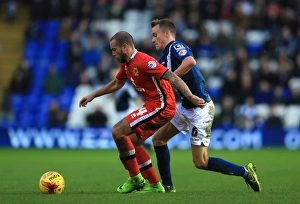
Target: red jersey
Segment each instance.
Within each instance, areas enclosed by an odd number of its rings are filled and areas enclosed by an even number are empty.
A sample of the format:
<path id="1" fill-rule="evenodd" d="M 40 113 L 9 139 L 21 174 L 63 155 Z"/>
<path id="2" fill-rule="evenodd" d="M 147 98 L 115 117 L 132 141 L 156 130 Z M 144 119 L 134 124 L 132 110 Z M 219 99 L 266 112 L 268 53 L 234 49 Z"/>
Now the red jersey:
<path id="1" fill-rule="evenodd" d="M 155 60 L 155 59 L 144 53 L 135 51 L 132 56 L 130 61 L 127 63 L 123 63 L 120 65 L 120 69 L 116 77 L 118 79 L 129 79 L 134 87 L 144 96 L 145 100 L 143 107 L 136 110 L 127 115 L 126 118 L 134 132 L 136 133 L 137 137 L 141 138 L 145 140 L 151 136 L 161 127 L 173 118 L 176 111 L 176 103 L 174 93 L 171 85 L 169 81 L 161 79 L 163 75 L 168 69 Z"/>
<path id="2" fill-rule="evenodd" d="M 161 78 L 168 69 L 162 65 L 156 60 L 152 57 L 142 52 L 135 51 L 131 58 L 131 60 L 127 63 L 123 63 L 120 65 L 120 69 L 116 77 L 118 79 L 129 79 L 133 86 L 144 96 L 145 100 L 145 104 L 151 103 L 152 104 L 154 103 L 158 105 L 158 102 L 163 108 L 167 104 L 174 105 L 176 106 L 175 96 L 171 85 L 169 81 L 162 79 Z"/>

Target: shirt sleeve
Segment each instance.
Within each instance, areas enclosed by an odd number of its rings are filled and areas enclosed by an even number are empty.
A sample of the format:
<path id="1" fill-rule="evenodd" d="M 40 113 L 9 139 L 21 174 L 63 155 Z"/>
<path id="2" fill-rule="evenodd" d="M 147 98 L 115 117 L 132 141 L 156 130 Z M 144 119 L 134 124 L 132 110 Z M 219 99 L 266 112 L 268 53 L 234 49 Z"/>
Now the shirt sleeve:
<path id="1" fill-rule="evenodd" d="M 124 64 L 120 64 L 120 68 L 118 73 L 117 73 L 116 77 L 118 80 L 127 79 L 127 76 L 125 72 L 125 64 L 123 63 Z"/>
<path id="2" fill-rule="evenodd" d="M 143 67 L 144 72 L 149 75 L 153 76 L 158 79 L 161 79 L 164 74 L 168 69 L 153 58 L 149 56 L 142 62 L 144 63 L 142 67 Z"/>
<path id="3" fill-rule="evenodd" d="M 190 49 L 186 44 L 180 42 L 176 42 L 176 44 L 175 42 L 173 46 L 172 44 L 171 52 L 172 56 L 175 56 L 178 60 L 183 61 L 186 57 L 191 56 L 193 57 L 192 51 Z"/>

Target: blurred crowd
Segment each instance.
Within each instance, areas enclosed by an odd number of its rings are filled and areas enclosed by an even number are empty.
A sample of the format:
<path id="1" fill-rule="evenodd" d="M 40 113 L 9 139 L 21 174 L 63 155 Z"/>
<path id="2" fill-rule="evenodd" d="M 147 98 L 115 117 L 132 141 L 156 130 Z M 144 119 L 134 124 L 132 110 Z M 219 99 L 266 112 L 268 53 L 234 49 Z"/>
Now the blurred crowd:
<path id="1" fill-rule="evenodd" d="M 13 121 L 7 125 L 16 125 L 16 111 L 12 105 L 12 95 L 20 96 L 29 100 L 32 106 L 36 100 L 36 106 L 41 106 L 42 101 L 48 101 L 44 109 L 38 108 L 30 111 L 43 111 L 47 114 L 39 116 L 48 118 L 42 125 L 53 127 L 65 127 L 70 110 L 71 100 L 77 87 L 83 85 L 99 86 L 111 80 L 112 74 L 118 67 L 118 63 L 112 58 L 109 47 L 110 30 L 115 24 L 109 22 L 123 22 L 129 13 L 138 18 L 130 18 L 138 21 L 130 23 L 147 25 L 150 31 L 145 33 L 141 31 L 136 41 L 137 49 L 145 52 L 158 59 L 160 55 L 155 49 L 151 41 L 150 24 L 151 19 L 160 18 L 171 18 L 177 26 L 177 40 L 182 40 L 192 49 L 200 69 L 207 81 L 209 91 L 217 107 L 217 111 L 214 126 L 226 128 L 251 128 L 263 126 L 272 127 L 282 127 L 287 126 L 284 122 L 285 108 L 300 105 L 300 0 L 294 0 L 285 1 L 279 0 L 67 0 L 63 1 L 55 0 L 32 0 L 27 3 L 31 17 L 31 22 L 24 34 L 26 39 L 24 43 L 24 57 L 16 70 L 6 94 L 8 100 L 3 103 L 3 121 Z M 97 108 L 96 112 L 103 116 L 89 118 L 101 118 L 102 122 L 100 126 L 105 126 L 107 119 L 101 108 Z M 150 14 L 149 21 L 139 22 L 138 15 Z M 267 115 L 263 115 L 256 106 L 262 104 L 267 111 Z M 300 128 L 300 112 L 296 112 L 299 121 L 293 125 Z M 16 1 L 10 1 L 14 3 L 9 10 L 17 11 Z M 13 23 L 13 15 L 8 15 L 9 22 Z M 30 115 L 34 120 L 38 115 Z M 90 124 L 95 127 L 95 120 Z M 27 120 L 30 116 L 25 114 Z"/>

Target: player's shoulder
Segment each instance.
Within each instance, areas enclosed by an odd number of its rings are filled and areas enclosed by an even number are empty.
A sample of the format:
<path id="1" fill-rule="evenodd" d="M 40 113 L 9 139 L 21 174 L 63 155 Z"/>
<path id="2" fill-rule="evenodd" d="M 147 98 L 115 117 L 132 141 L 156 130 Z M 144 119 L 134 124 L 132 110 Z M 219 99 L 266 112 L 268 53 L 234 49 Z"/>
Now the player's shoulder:
<path id="1" fill-rule="evenodd" d="M 173 55 L 175 53 L 179 56 L 185 56 L 190 50 L 188 46 L 184 43 L 179 41 L 175 41 L 171 46 L 173 46 L 170 48 L 174 51 L 172 51 Z"/>
<path id="2" fill-rule="evenodd" d="M 179 41 L 175 41 L 171 44 L 171 48 L 176 50 L 185 49 L 189 49 L 189 47 L 183 42 Z"/>
<path id="3" fill-rule="evenodd" d="M 138 51 L 140 52 L 137 52 L 136 56 L 137 60 L 145 62 L 146 60 L 150 60 L 154 59 L 154 58 L 146 53 L 142 52 Z"/>
<path id="4" fill-rule="evenodd" d="M 146 67 L 151 68 L 155 68 L 157 66 L 158 62 L 156 59 L 149 55 L 143 52 L 138 52 L 138 56 L 137 56 L 140 63 L 142 63 L 146 65 Z"/>

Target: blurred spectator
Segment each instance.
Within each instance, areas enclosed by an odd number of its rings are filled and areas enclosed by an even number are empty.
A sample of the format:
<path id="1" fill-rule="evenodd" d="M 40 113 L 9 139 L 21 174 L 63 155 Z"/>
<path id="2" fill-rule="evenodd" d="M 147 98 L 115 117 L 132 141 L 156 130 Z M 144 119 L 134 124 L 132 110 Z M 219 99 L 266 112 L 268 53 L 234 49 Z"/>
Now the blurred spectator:
<path id="1" fill-rule="evenodd" d="M 49 10 L 45 1 L 41 0 L 33 0 L 30 4 L 30 11 L 31 19 L 34 23 L 34 21 L 43 20 L 47 19 L 47 18 L 49 15 Z"/>
<path id="2" fill-rule="evenodd" d="M 233 27 L 237 28 L 237 27 L 242 30 L 244 30 L 248 28 L 250 24 L 250 15 L 252 12 L 252 5 L 247 1 L 239 1 L 235 4 L 234 9 L 234 11 L 232 15 L 231 21 L 233 25 Z"/>
<path id="3" fill-rule="evenodd" d="M 68 17 L 64 17 L 62 20 L 62 23 L 60 27 L 58 32 L 58 36 L 60 40 L 67 40 L 71 35 L 73 27 L 73 20 L 69 15 Z"/>
<path id="4" fill-rule="evenodd" d="M 74 44 L 72 44 L 67 52 L 67 57 L 70 64 L 79 63 L 81 63 L 81 58 L 82 50 L 80 45 L 76 43 Z"/>
<path id="5" fill-rule="evenodd" d="M 91 85 L 91 82 L 89 78 L 85 72 L 81 72 L 80 77 L 80 85 Z"/>
<path id="6" fill-rule="evenodd" d="M 279 38 L 278 40 L 277 49 L 278 49 L 280 54 L 285 54 L 291 57 L 295 54 L 297 46 L 297 42 L 295 37 L 292 33 L 290 28 L 288 26 L 284 25 L 281 29 L 281 33 Z"/>
<path id="7" fill-rule="evenodd" d="M 200 25 L 201 28 L 201 24 L 199 24 L 199 22 L 200 18 L 201 20 L 199 10 L 197 3 L 196 5 L 190 4 L 189 9 L 189 11 L 187 13 L 187 22 L 186 24 L 189 29 L 197 30 L 199 27 L 199 25 Z M 184 25 L 185 25 L 184 22 L 182 19 L 182 24 Z M 196 2 L 195 0 L 194 2 Z"/>
<path id="8" fill-rule="evenodd" d="M 291 75 L 294 77 L 300 77 L 300 50 L 296 55 L 294 59 L 294 64 Z M 300 45 L 300 36 L 299 38 L 299 47 Z"/>
<path id="9" fill-rule="evenodd" d="M 26 28 L 25 35 L 26 40 L 41 40 L 43 36 L 43 34 L 39 28 L 38 23 L 35 21 L 34 21 Z"/>
<path id="10" fill-rule="evenodd" d="M 272 58 L 276 58 L 278 56 L 277 43 L 277 38 L 273 35 L 269 37 L 263 44 L 264 56 L 265 56 L 272 59 Z"/>
<path id="11" fill-rule="evenodd" d="M 93 16 L 93 9 L 95 5 L 95 1 L 93 0 L 82 0 L 81 3 L 81 4 L 79 12 L 79 19 L 88 19 L 86 20 L 91 21 Z"/>
<path id="12" fill-rule="evenodd" d="M 176 27 L 176 36 L 178 36 L 178 40 L 182 39 L 183 32 L 187 29 L 187 26 L 185 21 L 184 20 L 184 14 L 182 10 L 183 9 L 178 9 L 176 10 L 172 10 L 170 13 L 169 17 L 174 23 Z M 191 18 L 190 16 L 189 18 Z M 191 25 L 191 22 L 190 23 Z"/>
<path id="13" fill-rule="evenodd" d="M 48 94 L 59 95 L 61 91 L 63 86 L 63 82 L 62 77 L 57 71 L 57 69 L 55 65 L 53 64 L 51 65 L 50 65 L 48 74 L 45 78 L 44 83 L 44 90 L 46 94 Z"/>
<path id="14" fill-rule="evenodd" d="M 264 80 L 270 84 L 272 86 L 273 86 L 277 85 L 279 81 L 278 76 L 271 68 L 270 65 L 270 61 L 267 57 L 263 56 L 260 59 L 260 67 L 257 73 L 257 78 L 256 78 L 258 82 Z"/>
<path id="15" fill-rule="evenodd" d="M 18 4 L 16 0 L 8 0 L 6 7 L 6 17 L 7 23 L 12 23 L 14 22 L 17 11 L 17 8 Z"/>
<path id="16" fill-rule="evenodd" d="M 291 93 L 287 93 L 283 87 L 278 85 L 279 86 L 275 86 L 273 93 L 273 95 L 270 103 L 275 104 L 287 104 L 287 103 L 289 99 L 290 95 L 289 94 Z"/>
<path id="17" fill-rule="evenodd" d="M 223 24 L 219 24 L 218 27 L 217 36 L 214 41 L 214 44 L 216 44 L 218 52 L 218 53 L 223 54 L 227 51 L 231 49 L 231 40 L 230 36 L 226 32 Z"/>
<path id="18" fill-rule="evenodd" d="M 63 16 L 63 11 L 62 7 L 61 2 L 60 0 L 50 0 L 50 2 L 48 6 L 47 4 L 48 14 L 49 14 L 48 19 L 61 19 Z"/>
<path id="19" fill-rule="evenodd" d="M 243 70 L 240 76 L 240 86 L 237 91 L 237 102 L 240 104 L 244 103 L 244 100 L 248 97 L 253 96 L 256 84 L 254 84 L 254 80 L 252 74 L 253 73 L 249 70 Z"/>
<path id="20" fill-rule="evenodd" d="M 78 62 L 73 62 L 70 67 L 67 68 L 64 75 L 64 79 L 65 83 L 64 85 L 70 87 L 74 87 L 74 88 L 80 84 L 80 76 L 82 71 L 81 66 L 82 65 Z"/>
<path id="21" fill-rule="evenodd" d="M 291 74 L 292 68 L 292 64 L 290 60 L 287 55 L 282 54 L 282 55 L 279 56 L 278 63 L 278 68 L 277 72 L 278 76 L 278 82 L 283 88 L 287 88 L 288 87 L 288 83 L 291 77 L 292 77 Z"/>
<path id="22" fill-rule="evenodd" d="M 105 113 L 103 111 L 101 106 L 99 105 L 97 105 L 94 111 L 86 116 L 86 119 L 88 123 L 89 127 L 106 127 L 108 118 L 107 117 Z"/>
<path id="23" fill-rule="evenodd" d="M 282 5 L 279 4 L 281 3 L 274 1 L 270 1 L 266 3 L 266 10 L 265 8 L 266 16 L 266 21 L 265 25 L 267 29 L 268 29 L 272 32 L 274 32 L 278 31 L 279 22 L 279 18 L 282 12 Z"/>
<path id="24" fill-rule="evenodd" d="M 298 84 L 297 82 L 295 83 L 290 83 L 290 96 L 288 102 L 289 105 L 300 105 L 300 78 L 298 78 Z"/>
<path id="25" fill-rule="evenodd" d="M 265 121 L 264 126 L 268 128 L 282 128 L 283 126 L 283 122 L 281 118 L 277 115 L 276 114 L 276 105 L 270 105 L 269 110 L 269 114 L 266 120 Z"/>
<path id="26" fill-rule="evenodd" d="M 67 0 L 66 7 L 66 16 L 70 16 L 71 18 L 76 20 L 78 22 L 80 19 L 80 6 L 81 8 L 80 0 Z"/>
<path id="27" fill-rule="evenodd" d="M 246 40 L 244 36 L 245 36 L 245 30 L 241 27 L 237 25 L 233 27 L 234 31 L 233 32 L 231 36 L 230 34 L 231 41 L 230 39 L 231 48 L 234 50 L 240 48 L 245 48 L 246 46 Z"/>
<path id="28" fill-rule="evenodd" d="M 220 18 L 225 20 L 229 20 L 231 19 L 234 7 L 233 6 L 233 1 L 235 0 L 223 0 L 221 6 Z"/>
<path id="29" fill-rule="evenodd" d="M 96 1 L 93 13 L 93 19 L 98 20 L 104 19 L 108 19 L 109 15 L 109 1 L 107 0 L 96 0 Z"/>
<path id="30" fill-rule="evenodd" d="M 253 98 L 252 96 L 245 98 L 245 103 L 243 104 L 239 107 L 237 116 L 238 118 L 239 126 L 244 129 L 251 129 L 255 127 L 255 120 L 257 116 L 255 107 L 255 103 Z"/>
<path id="31" fill-rule="evenodd" d="M 109 18 L 116 19 L 122 19 L 123 17 L 125 6 L 126 1 L 124 0 L 112 0 L 112 4 L 109 10 L 110 12 L 109 11 L 110 15 Z"/>
<path id="32" fill-rule="evenodd" d="M 77 33 L 73 33 L 72 36 L 72 41 L 79 42 L 79 43 L 82 48 L 82 49 L 86 49 L 87 46 L 88 48 L 89 37 L 90 31 L 89 27 L 89 23 L 90 23 L 88 19 L 82 19 L 78 22 L 78 26 L 76 30 Z"/>
<path id="33" fill-rule="evenodd" d="M 240 87 L 239 79 L 236 70 L 234 68 L 230 68 L 232 69 L 229 69 L 225 77 L 224 82 L 222 88 L 222 93 L 225 95 L 235 96 L 237 92 L 236 88 L 239 87 Z"/>
<path id="34" fill-rule="evenodd" d="M 249 74 L 251 74 L 250 71 L 251 73 L 251 68 L 249 67 L 249 63 L 248 59 L 249 59 L 247 50 L 244 48 L 238 48 L 236 51 L 235 65 L 234 67 L 236 70 L 239 76 L 242 70 L 249 72 Z"/>
<path id="35" fill-rule="evenodd" d="M 142 11 L 146 9 L 147 5 L 147 0 L 127 0 L 125 5 L 125 9 L 128 10 L 138 10 Z"/>
<path id="36" fill-rule="evenodd" d="M 12 123 L 13 122 L 15 117 L 14 116 L 12 109 L 10 94 L 10 91 L 7 89 L 5 89 L 3 95 L 3 99 L 0 108 L 0 126 L 1 128 L 1 123 L 4 124 Z"/>
<path id="37" fill-rule="evenodd" d="M 65 126 L 67 119 L 67 112 L 65 110 L 61 109 L 60 105 L 57 100 L 52 100 L 50 103 L 49 111 L 48 116 L 48 123 L 49 127 L 65 127 Z"/>
<path id="38" fill-rule="evenodd" d="M 233 97 L 227 95 L 223 97 L 221 103 L 221 111 L 218 117 L 216 117 L 216 121 L 214 122 L 217 127 L 228 128 L 232 128 L 235 123 L 235 103 Z"/>
<path id="39" fill-rule="evenodd" d="M 263 103 L 270 104 L 272 100 L 273 94 L 273 88 L 269 82 L 265 80 L 262 80 L 258 82 L 258 86 L 257 86 L 254 94 L 255 102 L 256 103 Z"/>
<path id="40" fill-rule="evenodd" d="M 100 61 L 102 56 L 100 55 L 102 54 L 97 48 L 98 39 L 95 34 L 93 37 L 89 38 L 87 46 L 85 49 L 83 49 L 81 57 L 81 61 L 83 68 L 87 68 L 89 66 L 96 66 L 98 65 Z"/>
<path id="41" fill-rule="evenodd" d="M 197 55 L 194 57 L 206 57 L 210 58 L 214 57 L 215 53 L 215 48 L 212 41 L 209 36 L 207 29 L 205 27 L 201 27 L 201 32 L 200 30 L 201 35 L 199 41 L 197 49 Z"/>
<path id="42" fill-rule="evenodd" d="M 14 73 L 12 77 L 12 79 L 10 83 L 10 93 L 15 94 L 19 94 L 26 95 L 28 92 L 31 85 L 33 75 L 31 69 L 30 69 L 28 60 L 24 59 L 21 62 L 21 63 L 17 69 Z"/>
<path id="43" fill-rule="evenodd" d="M 263 8 L 264 9 L 263 5 L 256 3 L 257 1 L 256 1 L 254 6 L 253 7 L 253 11 L 251 16 L 250 14 L 249 23 L 249 29 L 258 30 L 263 30 L 265 26 L 265 21 L 264 12 Z"/>
<path id="44" fill-rule="evenodd" d="M 199 12 L 201 15 L 201 19 L 208 19 L 215 20 L 219 19 L 219 18 L 221 14 L 221 3 L 217 0 L 213 0 L 209 1 L 200 1 L 199 8 L 200 9 Z"/>

